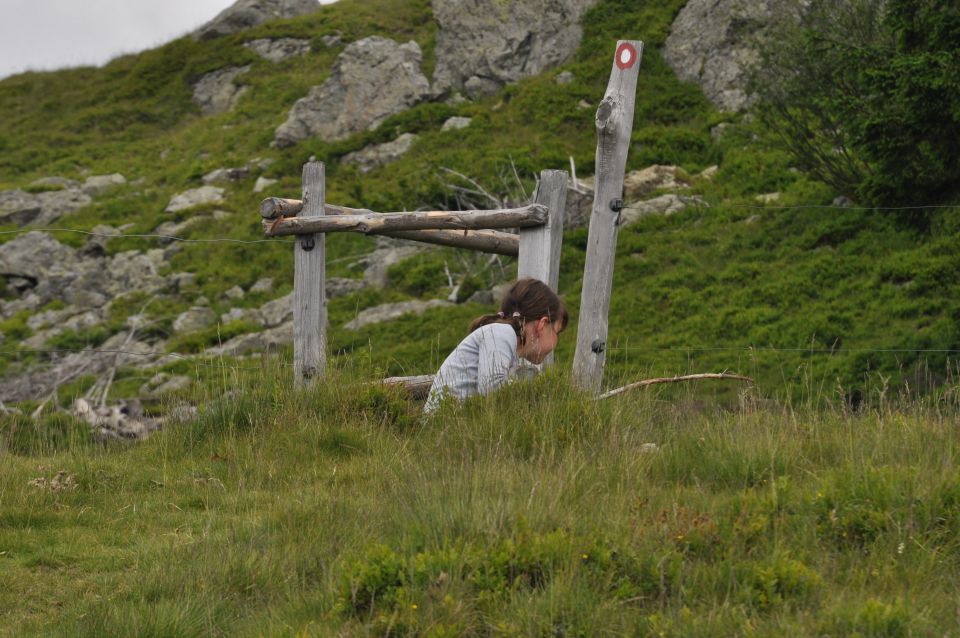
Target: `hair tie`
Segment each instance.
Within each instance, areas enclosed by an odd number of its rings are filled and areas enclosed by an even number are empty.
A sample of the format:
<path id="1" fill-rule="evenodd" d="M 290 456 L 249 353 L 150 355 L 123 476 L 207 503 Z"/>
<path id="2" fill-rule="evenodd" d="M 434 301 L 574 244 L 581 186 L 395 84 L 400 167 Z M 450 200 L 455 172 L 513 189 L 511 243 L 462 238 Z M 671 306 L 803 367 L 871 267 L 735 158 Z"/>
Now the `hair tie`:
<path id="1" fill-rule="evenodd" d="M 504 312 L 501 311 L 497 313 L 497 315 L 499 318 L 503 318 L 505 317 Z"/>
<path id="2" fill-rule="evenodd" d="M 517 312 L 515 312 L 512 314 L 512 318 L 521 318 L 521 313 Z"/>

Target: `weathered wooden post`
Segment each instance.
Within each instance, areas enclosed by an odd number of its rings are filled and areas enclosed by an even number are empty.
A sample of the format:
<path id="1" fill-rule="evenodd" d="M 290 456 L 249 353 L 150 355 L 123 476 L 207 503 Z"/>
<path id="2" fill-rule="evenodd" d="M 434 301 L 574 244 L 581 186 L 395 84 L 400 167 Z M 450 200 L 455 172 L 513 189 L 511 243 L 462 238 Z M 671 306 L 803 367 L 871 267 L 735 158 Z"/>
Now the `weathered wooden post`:
<path id="1" fill-rule="evenodd" d="M 294 376 L 297 384 L 303 385 L 324 374 L 326 363 L 326 332 L 327 310 L 325 290 L 325 235 L 320 233 L 298 235 L 295 242 L 295 269 L 293 302 L 294 358 Z M 325 213 L 325 165 L 320 162 L 310 162 L 304 165 L 302 176 L 302 197 L 303 207 L 299 217 L 306 218 L 322 217 Z"/>
<path id="2" fill-rule="evenodd" d="M 597 392 L 600 388 L 604 369 L 608 330 L 608 318 L 616 243 L 623 204 L 623 181 L 632 130 L 637 80 L 643 45 L 641 41 L 619 41 L 607 90 L 595 116 L 598 138 L 595 178 L 595 197 L 590 221 L 587 251 L 583 281 L 577 341 L 573 367 L 573 380 L 579 387 Z"/>
<path id="3" fill-rule="evenodd" d="M 561 250 L 568 176 L 565 171 L 553 170 L 543 170 L 534 197 L 534 203 L 543 205 L 548 209 L 549 217 L 546 224 L 536 227 L 520 229 L 519 236 L 520 241 L 519 254 L 518 277 L 533 277 L 546 283 L 556 292 L 558 284 L 560 256 Z"/>
<path id="4" fill-rule="evenodd" d="M 546 206 L 549 212 L 547 223 L 542 226 L 530 228 L 520 228 L 519 233 L 518 277 L 532 277 L 547 283 L 553 291 L 557 291 L 568 178 L 566 171 L 552 170 L 543 170 L 534 197 L 534 203 Z M 542 363 L 549 367 L 554 362 L 552 353 Z"/>

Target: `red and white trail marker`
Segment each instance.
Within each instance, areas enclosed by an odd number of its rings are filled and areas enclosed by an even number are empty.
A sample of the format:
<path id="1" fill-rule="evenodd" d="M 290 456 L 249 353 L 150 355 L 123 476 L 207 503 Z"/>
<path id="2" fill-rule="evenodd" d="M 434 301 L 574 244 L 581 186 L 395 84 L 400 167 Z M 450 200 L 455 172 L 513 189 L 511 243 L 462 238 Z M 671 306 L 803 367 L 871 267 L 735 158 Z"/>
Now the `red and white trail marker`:
<path id="1" fill-rule="evenodd" d="M 627 70 L 634 66 L 639 58 L 638 50 L 629 42 L 623 42 L 618 48 L 616 52 L 616 66 L 622 70 Z"/>

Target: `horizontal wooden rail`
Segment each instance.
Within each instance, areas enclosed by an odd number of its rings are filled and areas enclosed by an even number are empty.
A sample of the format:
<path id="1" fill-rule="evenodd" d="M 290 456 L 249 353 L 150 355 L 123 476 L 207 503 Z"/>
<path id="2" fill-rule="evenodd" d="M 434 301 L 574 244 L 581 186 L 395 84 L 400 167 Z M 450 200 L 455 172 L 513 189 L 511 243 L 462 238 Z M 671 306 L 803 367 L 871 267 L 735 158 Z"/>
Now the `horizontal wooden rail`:
<path id="1" fill-rule="evenodd" d="M 367 234 L 382 234 L 395 232 L 440 229 L 455 230 L 506 228 L 523 228 L 543 225 L 548 220 L 548 210 L 544 205 L 532 204 L 521 208 L 460 212 L 438 211 L 398 213 L 371 213 L 355 215 L 326 216 L 306 218 L 298 217 L 277 219 L 273 221 L 264 220 L 265 235 L 271 237 L 320 233 L 345 232 L 357 232 Z"/>
<path id="2" fill-rule="evenodd" d="M 437 245 L 462 248 L 489 253 L 515 257 L 519 255 L 519 238 L 517 234 L 491 230 L 472 230 L 462 231 L 440 230 L 411 230 L 376 233 L 385 236 L 410 240 Z M 263 200 L 260 205 L 260 214 L 264 220 L 274 220 L 283 217 L 296 217 L 302 210 L 304 203 L 300 200 L 271 197 Z M 374 214 L 370 210 L 345 207 L 327 203 L 325 207 L 325 215 L 332 216 Z"/>

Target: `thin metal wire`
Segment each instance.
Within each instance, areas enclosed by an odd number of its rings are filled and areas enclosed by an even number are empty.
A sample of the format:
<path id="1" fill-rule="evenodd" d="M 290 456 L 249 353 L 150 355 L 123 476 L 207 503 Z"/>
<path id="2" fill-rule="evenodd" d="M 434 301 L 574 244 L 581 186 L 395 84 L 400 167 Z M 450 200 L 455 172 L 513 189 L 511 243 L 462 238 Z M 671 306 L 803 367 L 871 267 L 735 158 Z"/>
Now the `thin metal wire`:
<path id="1" fill-rule="evenodd" d="M 606 348 L 610 351 L 639 351 L 700 352 L 792 352 L 822 354 L 865 353 L 960 353 L 960 349 L 918 349 L 896 348 L 791 348 L 742 346 L 734 347 L 649 347 L 615 346 Z"/>
<path id="2" fill-rule="evenodd" d="M 275 238 L 273 239 L 247 240 L 224 238 L 202 239 L 191 239 L 168 235 L 156 234 L 117 234 L 99 233 L 76 229 L 52 227 L 29 228 L 5 231 L 0 231 L 0 235 L 22 234 L 32 232 L 66 232 L 96 237 L 111 238 L 164 239 L 186 243 L 225 243 L 248 244 L 277 243 L 289 243 L 289 240 Z"/>
<path id="3" fill-rule="evenodd" d="M 846 211 L 876 211 L 880 212 L 912 210 L 939 209 L 960 208 L 960 204 L 956 205 L 924 205 L 892 207 L 852 206 L 818 205 L 773 205 L 751 204 L 724 204 L 724 206 L 734 208 L 762 209 L 769 210 L 831 209 Z"/>
<path id="4" fill-rule="evenodd" d="M 77 349 L 61 348 L 53 349 L 31 349 L 9 350 L 0 351 L 0 355 L 35 354 L 108 354 L 135 356 L 142 357 L 173 358 L 187 361 L 194 365 L 202 367 L 224 368 L 249 371 L 258 371 L 262 368 L 232 366 L 220 363 L 211 363 L 199 361 L 199 357 L 218 357 L 223 355 L 199 353 L 195 355 L 188 355 L 180 353 L 158 352 L 139 352 L 114 349 L 82 348 Z M 277 362 L 274 364 L 283 367 L 291 367 L 294 364 Z"/>

